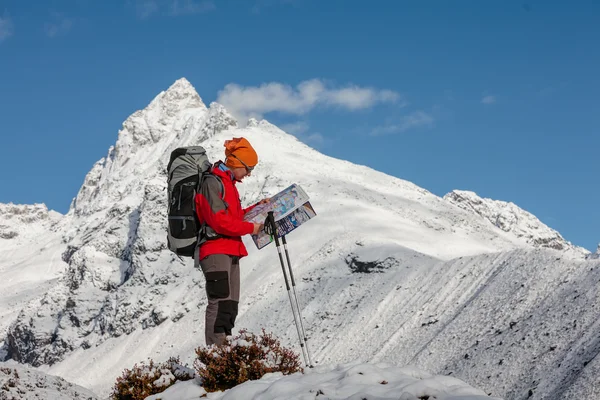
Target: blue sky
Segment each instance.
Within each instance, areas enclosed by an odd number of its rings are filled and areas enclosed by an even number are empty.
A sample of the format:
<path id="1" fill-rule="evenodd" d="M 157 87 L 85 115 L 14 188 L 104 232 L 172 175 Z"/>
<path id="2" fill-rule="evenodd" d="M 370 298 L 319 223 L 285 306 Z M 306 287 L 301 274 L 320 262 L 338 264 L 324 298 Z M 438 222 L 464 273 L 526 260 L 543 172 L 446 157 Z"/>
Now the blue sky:
<path id="1" fill-rule="evenodd" d="M 600 3 L 596 1 L 448 1 L 236 0 L 134 0 L 105 2 L 89 0 L 34 1 L 0 0 L 0 202 L 28 203 L 41 202 L 64 214 L 90 168 L 115 143 L 122 121 L 179 78 L 187 77 L 207 104 L 218 99 L 241 115 L 259 115 L 294 132 L 299 138 L 328 155 L 362 164 L 410 181 L 441 196 L 453 189 L 472 190 L 485 197 L 514 202 L 560 232 L 568 240 L 592 250 L 600 240 L 600 45 Z M 278 102 L 269 102 L 267 94 L 277 93 Z"/>

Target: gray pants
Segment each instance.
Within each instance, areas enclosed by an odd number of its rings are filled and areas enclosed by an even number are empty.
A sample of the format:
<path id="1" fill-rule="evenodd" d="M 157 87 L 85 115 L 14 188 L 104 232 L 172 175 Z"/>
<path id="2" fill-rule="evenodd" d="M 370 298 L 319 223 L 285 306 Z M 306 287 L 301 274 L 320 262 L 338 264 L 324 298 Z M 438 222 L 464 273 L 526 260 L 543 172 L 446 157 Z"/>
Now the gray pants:
<path id="1" fill-rule="evenodd" d="M 214 254 L 206 257 L 200 261 L 200 265 L 204 274 L 206 281 L 206 291 L 208 302 L 206 309 L 205 322 L 205 335 L 206 345 L 217 344 L 224 344 L 227 335 L 231 335 L 235 322 L 237 316 L 240 292 L 240 282 L 239 257 L 222 254 Z"/>

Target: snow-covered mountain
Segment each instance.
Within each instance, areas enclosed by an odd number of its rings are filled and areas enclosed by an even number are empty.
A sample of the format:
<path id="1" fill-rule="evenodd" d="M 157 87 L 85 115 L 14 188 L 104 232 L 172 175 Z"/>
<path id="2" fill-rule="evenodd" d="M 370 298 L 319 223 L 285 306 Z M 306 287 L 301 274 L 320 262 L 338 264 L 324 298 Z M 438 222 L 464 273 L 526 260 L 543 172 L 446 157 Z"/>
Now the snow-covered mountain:
<path id="1" fill-rule="evenodd" d="M 57 212 L 49 211 L 45 205 L 41 204 L 28 205 L 0 204 L 0 277 L 0 338 L 5 338 L 9 325 L 14 322 L 23 306 L 29 302 L 37 300 L 54 285 L 64 270 L 66 265 L 61 259 L 60 240 L 60 226 L 63 216 Z M 6 356 L 6 347 L 0 344 L 0 361 Z"/>
<path id="2" fill-rule="evenodd" d="M 573 252 L 576 256 L 585 257 L 589 255 L 589 251 L 581 247 L 575 246 L 566 240 L 556 231 L 543 224 L 537 217 L 514 204 L 514 203 L 479 197 L 475 192 L 455 190 L 443 196 L 444 198 L 459 207 L 477 214 L 483 217 L 499 228 L 506 232 L 510 232 L 519 238 L 521 238 L 534 247 L 544 247 L 564 251 Z"/>
<path id="3" fill-rule="evenodd" d="M 1 232 L 17 232 L 0 239 L 1 250 L 9 256 L 0 261 L 0 273 L 26 283 L 18 286 L 0 281 L 2 313 L 0 340 L 5 336 L 4 357 L 35 366 L 106 395 L 121 370 L 150 357 L 161 361 L 175 355 L 190 363 L 194 348 L 203 344 L 204 278 L 189 259 L 182 260 L 166 249 L 166 164 L 173 148 L 201 143 L 213 160 L 223 159 L 223 141 L 240 135 L 249 139 L 259 154 L 259 166 L 239 187 L 242 203 L 249 204 L 276 193 L 295 181 L 308 193 L 318 216 L 287 236 L 312 351 L 321 364 L 365 359 L 418 364 L 430 373 L 449 373 L 498 397 L 543 399 L 562 399 L 568 393 L 600 395 L 593 378 L 600 367 L 593 357 L 600 351 L 595 335 L 600 314 L 595 288 L 600 261 L 584 260 L 584 253 L 573 246 L 542 248 L 552 230 L 524 211 L 512 211 L 519 221 L 513 224 L 499 203 L 491 203 L 475 212 L 464 205 L 478 202 L 441 198 L 413 184 L 363 166 L 325 156 L 266 121 L 252 120 L 242 129 L 221 105 L 213 103 L 207 108 L 189 82 L 182 78 L 125 121 L 114 146 L 93 166 L 66 216 L 49 213 L 32 240 L 22 241 L 18 224 L 7 222 L 19 213 L 0 214 Z M 297 337 L 274 245 L 258 251 L 246 236 L 250 256 L 242 260 L 242 295 L 237 326 L 257 331 L 263 327 L 278 334 L 286 345 L 295 346 Z M 502 215 L 503 226 L 489 221 L 494 214 Z"/>

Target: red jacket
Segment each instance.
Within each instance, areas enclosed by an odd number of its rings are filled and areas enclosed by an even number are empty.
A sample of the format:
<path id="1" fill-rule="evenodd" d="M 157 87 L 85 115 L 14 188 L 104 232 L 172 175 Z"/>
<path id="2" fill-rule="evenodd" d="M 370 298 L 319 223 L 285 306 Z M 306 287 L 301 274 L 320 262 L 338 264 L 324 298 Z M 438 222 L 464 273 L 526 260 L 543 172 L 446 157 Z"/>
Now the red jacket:
<path id="1" fill-rule="evenodd" d="M 199 255 L 200 260 L 211 254 L 226 254 L 234 256 L 243 257 L 248 255 L 247 250 L 240 236 L 253 233 L 254 224 L 243 220 L 244 215 L 256 205 L 243 209 L 236 186 L 236 182 L 232 173 L 222 162 L 217 162 L 210 171 L 221 180 L 225 193 L 224 199 L 221 195 L 221 185 L 212 177 L 207 177 L 200 191 L 195 198 L 197 214 L 201 224 L 205 223 L 218 234 L 226 236 L 208 240 L 200 246 Z"/>

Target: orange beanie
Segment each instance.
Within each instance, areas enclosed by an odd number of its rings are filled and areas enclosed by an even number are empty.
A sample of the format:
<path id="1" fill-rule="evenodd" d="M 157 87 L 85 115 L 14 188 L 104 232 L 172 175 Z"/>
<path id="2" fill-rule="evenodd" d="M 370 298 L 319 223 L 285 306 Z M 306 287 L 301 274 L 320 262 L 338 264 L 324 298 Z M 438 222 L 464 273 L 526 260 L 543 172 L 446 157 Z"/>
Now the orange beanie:
<path id="1" fill-rule="evenodd" d="M 224 144 L 226 160 L 225 164 L 230 168 L 245 167 L 242 163 L 243 162 L 249 167 L 253 167 L 257 165 L 258 161 L 258 155 L 251 145 L 248 140 L 242 137 L 243 138 L 234 138 L 231 140 L 226 140 Z"/>

